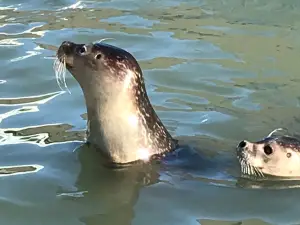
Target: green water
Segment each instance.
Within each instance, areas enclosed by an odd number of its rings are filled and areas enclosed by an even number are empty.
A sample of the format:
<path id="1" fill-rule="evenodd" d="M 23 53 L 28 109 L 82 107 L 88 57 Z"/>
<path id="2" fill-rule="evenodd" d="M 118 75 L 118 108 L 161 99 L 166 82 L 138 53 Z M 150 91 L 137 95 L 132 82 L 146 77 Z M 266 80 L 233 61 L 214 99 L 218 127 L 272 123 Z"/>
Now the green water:
<path id="1" fill-rule="evenodd" d="M 0 0 L 0 166 L 5 168 L 0 169 L 0 224 L 19 225 L 66 225 L 70 224 L 103 225 L 213 225 L 300 224 L 299 190 L 283 183 L 278 189 L 264 183 L 241 180 L 234 148 L 239 141 L 245 138 L 253 141 L 267 135 L 272 130 L 279 127 L 288 128 L 290 132 L 299 133 L 300 112 L 299 108 L 300 2 L 296 0 L 251 0 L 193 0 L 189 1 L 169 0 L 108 0 L 104 1 L 46 0 Z M 143 70 L 150 99 L 161 119 L 173 135 L 198 151 L 197 158 L 182 152 L 176 160 L 166 160 L 161 164 L 114 171 L 102 166 L 96 153 L 81 144 L 86 124 L 85 106 L 81 90 L 77 82 L 68 73 L 67 83 L 71 93 L 61 91 L 57 85 L 52 67 L 54 53 L 48 46 L 57 46 L 64 40 L 85 43 L 99 40 L 103 38 L 115 38 L 106 42 L 129 50 L 138 60 Z"/>

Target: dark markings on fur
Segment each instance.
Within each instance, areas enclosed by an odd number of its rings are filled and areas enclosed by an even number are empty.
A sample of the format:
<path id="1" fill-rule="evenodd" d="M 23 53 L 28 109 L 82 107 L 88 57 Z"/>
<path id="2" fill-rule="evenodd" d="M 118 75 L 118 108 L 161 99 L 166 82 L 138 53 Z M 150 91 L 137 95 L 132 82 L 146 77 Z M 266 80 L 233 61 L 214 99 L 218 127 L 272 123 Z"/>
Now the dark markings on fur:
<path id="1" fill-rule="evenodd" d="M 133 75 L 128 92 L 131 91 L 133 97 L 132 101 L 135 101 L 135 104 L 139 113 L 139 123 L 141 127 L 145 128 L 147 134 L 141 134 L 140 141 L 141 146 L 145 146 L 147 143 L 151 143 L 152 150 L 154 148 L 154 153 L 151 158 L 157 159 L 164 155 L 164 154 L 173 150 L 178 147 L 178 140 L 173 139 L 155 112 L 149 100 L 146 90 L 142 71 L 136 59 L 128 52 L 123 49 L 101 42 L 93 45 L 88 50 L 88 54 L 95 56 L 98 54 L 102 54 L 105 60 L 105 64 L 103 64 L 109 72 L 105 73 L 106 76 L 110 76 L 117 81 L 124 81 L 129 76 L 128 71 L 132 72 Z M 77 44 L 70 42 L 63 42 L 59 48 L 57 54 L 59 58 L 65 55 L 77 54 L 78 50 L 84 46 L 84 44 Z M 84 62 L 96 71 L 98 66 L 96 61 L 87 57 Z M 72 65 L 68 67 L 70 69 Z"/>
<path id="2" fill-rule="evenodd" d="M 158 152 L 168 152 L 172 150 L 177 147 L 178 141 L 172 138 L 153 109 L 147 94 L 141 68 L 135 58 L 128 52 L 124 50 L 114 46 L 103 43 L 93 45 L 92 52 L 104 52 L 107 59 L 107 66 L 115 70 L 114 74 L 118 75 L 120 79 L 125 79 L 127 74 L 127 70 L 134 72 L 134 80 L 131 86 L 131 91 L 135 97 L 134 101 L 137 106 L 139 111 L 144 119 L 140 118 L 140 123 L 147 128 L 147 133 L 151 134 L 149 138 L 151 138 L 153 143 L 153 147 L 160 150 Z M 154 155 L 153 158 L 157 158 Z"/>
<path id="3" fill-rule="evenodd" d="M 300 141 L 297 139 L 293 137 L 287 136 L 279 136 L 275 137 L 268 137 L 264 139 L 257 142 L 255 143 L 258 144 L 272 144 L 270 143 L 274 142 L 280 146 L 284 148 L 289 148 L 295 151 L 300 152 Z"/>
<path id="4" fill-rule="evenodd" d="M 265 156 L 264 155 L 263 160 L 266 164 L 267 163 L 270 161 L 270 158 L 269 158 Z"/>

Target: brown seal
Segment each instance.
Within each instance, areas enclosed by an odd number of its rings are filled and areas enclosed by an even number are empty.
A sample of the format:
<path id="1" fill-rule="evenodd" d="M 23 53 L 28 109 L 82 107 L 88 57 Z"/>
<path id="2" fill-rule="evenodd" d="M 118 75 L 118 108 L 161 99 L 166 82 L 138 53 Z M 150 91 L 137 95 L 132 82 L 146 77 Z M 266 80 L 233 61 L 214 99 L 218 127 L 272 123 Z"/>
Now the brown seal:
<path id="1" fill-rule="evenodd" d="M 150 102 L 146 90 L 142 70 L 133 55 L 123 49 L 101 42 L 93 44 L 78 44 L 68 41 L 64 41 L 60 46 L 57 52 L 57 57 L 60 63 L 66 66 L 67 69 L 79 83 L 84 95 L 87 111 L 88 118 L 87 141 L 98 148 L 115 163 L 128 163 L 140 160 L 148 160 L 153 156 L 162 155 L 173 150 L 177 147 L 177 140 L 173 139 L 157 115 Z"/>

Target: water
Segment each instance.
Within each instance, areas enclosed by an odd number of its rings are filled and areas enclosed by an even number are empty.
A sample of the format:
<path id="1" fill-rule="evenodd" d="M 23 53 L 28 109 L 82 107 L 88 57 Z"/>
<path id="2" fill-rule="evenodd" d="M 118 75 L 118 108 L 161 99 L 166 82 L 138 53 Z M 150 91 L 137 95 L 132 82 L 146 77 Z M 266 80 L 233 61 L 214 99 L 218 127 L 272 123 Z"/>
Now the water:
<path id="1" fill-rule="evenodd" d="M 20 225 L 32 224 L 85 224 L 89 225 L 170 224 L 207 225 L 260 224 L 300 224 L 298 192 L 297 185 L 285 183 L 265 183 L 241 179 L 234 148 L 239 141 L 245 138 L 252 141 L 267 135 L 272 130 L 279 127 L 288 128 L 290 132 L 299 133 L 299 96 L 300 5 L 299 1 L 259 0 L 251 1 L 215 0 L 169 1 L 108 0 L 104 1 L 46 0 L 1 0 L 0 5 L 0 64 L 1 68 L 0 85 L 0 183 L 0 224 Z M 196 157 L 182 151 L 177 159 L 166 159 L 161 164 L 114 171 L 101 166 L 98 155 L 81 144 L 86 124 L 85 106 L 81 90 L 77 82 L 68 74 L 67 81 L 71 94 L 61 91 L 57 85 L 52 67 L 54 53 L 50 47 L 57 46 L 64 40 L 85 43 L 96 41 L 104 38 L 115 38 L 106 42 L 129 50 L 139 61 L 143 70 L 150 99 L 163 122 L 174 136 L 198 151 Z"/>

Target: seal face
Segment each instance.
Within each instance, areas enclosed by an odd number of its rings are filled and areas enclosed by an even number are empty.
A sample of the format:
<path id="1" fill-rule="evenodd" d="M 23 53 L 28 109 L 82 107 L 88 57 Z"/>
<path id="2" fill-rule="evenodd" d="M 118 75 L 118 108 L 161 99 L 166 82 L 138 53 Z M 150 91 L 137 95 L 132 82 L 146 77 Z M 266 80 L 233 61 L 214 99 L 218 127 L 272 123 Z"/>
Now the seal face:
<path id="1" fill-rule="evenodd" d="M 286 177 L 300 177 L 300 142 L 298 139 L 288 136 L 282 136 L 272 137 L 268 136 L 268 137 L 262 140 L 255 142 L 250 142 L 245 140 L 240 142 L 237 147 L 237 157 L 241 165 L 242 173 L 249 175 L 259 176 L 263 177 L 264 174 L 273 176 Z"/>
<path id="2" fill-rule="evenodd" d="M 78 44 L 68 41 L 64 41 L 60 46 L 57 52 L 57 56 L 60 62 L 66 65 L 67 69 L 79 83 L 83 92 L 87 109 L 88 122 L 87 137 L 87 141 L 98 148 L 115 163 L 128 163 L 140 160 L 148 160 L 151 156 L 158 155 L 174 150 L 177 146 L 177 140 L 173 139 L 158 117 L 151 104 L 147 95 L 141 68 L 135 58 L 128 52 L 123 49 L 110 45 L 102 43 L 90 44 Z"/>

